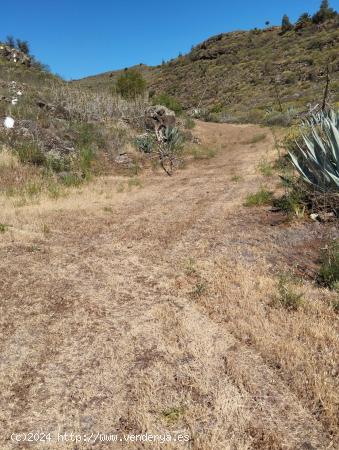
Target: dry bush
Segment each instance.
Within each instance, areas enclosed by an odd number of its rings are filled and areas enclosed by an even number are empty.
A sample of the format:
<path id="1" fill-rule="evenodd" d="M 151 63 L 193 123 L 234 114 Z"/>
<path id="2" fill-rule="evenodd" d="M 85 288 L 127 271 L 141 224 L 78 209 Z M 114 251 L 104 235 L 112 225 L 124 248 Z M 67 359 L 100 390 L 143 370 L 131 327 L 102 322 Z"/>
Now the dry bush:
<path id="1" fill-rule="evenodd" d="M 138 126 L 143 121 L 146 102 L 145 98 L 141 97 L 131 100 L 126 100 L 117 95 L 108 94 L 107 92 L 95 92 L 70 85 L 60 84 L 59 83 L 52 86 L 50 90 L 51 101 L 55 104 L 64 106 L 73 117 L 87 122 L 95 120 L 101 120 L 106 121 L 112 119 L 114 120 L 125 119 L 133 125 Z"/>

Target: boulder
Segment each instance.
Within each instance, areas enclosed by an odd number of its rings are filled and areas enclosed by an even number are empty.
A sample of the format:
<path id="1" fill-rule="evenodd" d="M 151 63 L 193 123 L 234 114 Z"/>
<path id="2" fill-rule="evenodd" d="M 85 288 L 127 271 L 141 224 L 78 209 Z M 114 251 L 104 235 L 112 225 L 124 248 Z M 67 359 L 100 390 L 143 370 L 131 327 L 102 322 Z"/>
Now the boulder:
<path id="1" fill-rule="evenodd" d="M 175 113 L 171 110 L 164 106 L 161 105 L 149 106 L 145 111 L 145 123 L 146 129 L 151 131 L 155 131 L 157 136 L 161 134 L 162 130 L 166 128 L 175 126 L 176 120 Z"/>

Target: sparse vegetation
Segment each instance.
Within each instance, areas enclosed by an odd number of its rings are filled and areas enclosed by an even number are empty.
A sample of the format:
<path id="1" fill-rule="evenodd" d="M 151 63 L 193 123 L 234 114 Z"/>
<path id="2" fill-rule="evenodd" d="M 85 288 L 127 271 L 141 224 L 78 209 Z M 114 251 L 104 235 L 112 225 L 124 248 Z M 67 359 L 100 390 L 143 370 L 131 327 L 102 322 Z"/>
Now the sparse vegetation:
<path id="1" fill-rule="evenodd" d="M 193 158 L 193 159 L 198 160 L 205 160 L 213 158 L 216 154 L 217 152 L 214 148 L 206 147 L 208 146 L 196 145 L 187 145 L 185 149 L 185 155 L 194 157 Z"/>
<path id="2" fill-rule="evenodd" d="M 184 125 L 185 129 L 191 130 L 192 129 L 195 127 L 195 121 L 190 117 L 185 117 L 184 121 Z"/>
<path id="3" fill-rule="evenodd" d="M 319 274 L 319 278 L 320 282 L 331 289 L 335 289 L 339 291 L 339 240 L 335 240 L 327 245 L 322 251 L 321 266 Z"/>
<path id="4" fill-rule="evenodd" d="M 246 141 L 243 142 L 243 144 L 248 145 L 255 144 L 262 141 L 266 139 L 266 134 L 264 133 L 259 133 L 261 134 L 257 134 L 250 139 Z"/>
<path id="5" fill-rule="evenodd" d="M 274 299 L 274 304 L 282 307 L 289 311 L 295 311 L 299 309 L 303 302 L 303 294 L 296 291 L 296 288 L 292 281 L 290 276 L 282 274 L 279 278 L 277 286 L 277 290 L 278 294 Z"/>
<path id="6" fill-rule="evenodd" d="M 181 114 L 182 110 L 182 106 L 177 99 L 172 96 L 171 96 L 167 94 L 163 93 L 154 97 L 153 97 L 152 101 L 154 105 L 158 105 L 156 104 L 162 105 L 168 108 L 173 111 L 177 114 Z"/>
<path id="7" fill-rule="evenodd" d="M 267 177 L 271 177 L 273 174 L 273 169 L 272 164 L 265 159 L 263 159 L 259 162 L 258 169 L 263 176 Z"/>
<path id="8" fill-rule="evenodd" d="M 266 205 L 271 203 L 273 198 L 273 193 L 265 188 L 261 188 L 259 191 L 253 194 L 249 194 L 246 198 L 244 205 L 248 207 Z"/>

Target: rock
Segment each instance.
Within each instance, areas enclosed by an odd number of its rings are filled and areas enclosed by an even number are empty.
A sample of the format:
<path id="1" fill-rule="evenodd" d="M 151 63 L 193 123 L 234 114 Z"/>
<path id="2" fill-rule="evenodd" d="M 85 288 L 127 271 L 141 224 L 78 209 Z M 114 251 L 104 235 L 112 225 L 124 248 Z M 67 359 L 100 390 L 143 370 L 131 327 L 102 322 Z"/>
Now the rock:
<path id="1" fill-rule="evenodd" d="M 328 222 L 336 220 L 335 214 L 332 212 L 322 212 L 324 213 L 319 213 L 319 217 L 320 221 L 324 222 Z"/>
<path id="2" fill-rule="evenodd" d="M 17 49 L 10 47 L 6 45 L 0 45 L 0 57 L 2 57 L 10 61 L 17 63 L 23 64 L 29 67 L 30 66 L 32 61 L 30 57 L 26 54 L 22 52 Z"/>
<path id="3" fill-rule="evenodd" d="M 10 129 L 14 127 L 14 124 L 15 122 L 13 118 L 8 116 L 8 117 L 5 118 L 4 123 L 5 128 Z"/>
<path id="4" fill-rule="evenodd" d="M 31 120 L 16 120 L 14 123 L 14 119 L 10 117 L 6 117 L 4 121 L 0 123 L 0 130 L 2 126 L 7 129 L 12 128 L 13 135 L 20 139 L 24 138 L 38 143 L 42 150 L 47 153 L 53 152 L 60 155 L 67 155 L 76 151 L 72 142 L 66 139 L 59 137 L 55 131 L 45 129 L 41 127 L 35 122 Z"/>
<path id="5" fill-rule="evenodd" d="M 126 154 L 121 154 L 117 156 L 116 155 L 115 161 L 116 163 L 121 164 L 130 165 L 132 162 L 131 158 L 125 153 Z"/>
<path id="6" fill-rule="evenodd" d="M 310 217 L 313 221 L 317 221 L 319 217 L 319 214 L 313 213 L 311 215 L 310 213 Z"/>
<path id="7" fill-rule="evenodd" d="M 70 120 L 70 113 L 63 106 L 50 104 L 46 102 L 43 100 L 38 100 L 37 102 L 37 106 L 38 106 L 42 109 L 47 111 L 53 114 L 55 117 L 63 119 Z"/>
<path id="8" fill-rule="evenodd" d="M 149 106 L 145 111 L 145 123 L 146 129 L 151 131 L 155 131 L 157 136 L 166 128 L 175 126 L 176 120 L 175 113 L 171 110 L 164 106 L 161 105 Z"/>

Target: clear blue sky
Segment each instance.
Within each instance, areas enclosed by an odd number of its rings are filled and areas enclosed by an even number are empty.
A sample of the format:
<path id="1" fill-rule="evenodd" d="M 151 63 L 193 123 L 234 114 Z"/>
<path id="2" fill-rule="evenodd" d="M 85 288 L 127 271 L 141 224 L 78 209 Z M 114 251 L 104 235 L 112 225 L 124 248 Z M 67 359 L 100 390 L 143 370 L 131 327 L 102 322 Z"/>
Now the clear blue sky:
<path id="1" fill-rule="evenodd" d="M 40 60 L 50 66 L 52 70 L 67 79 L 75 79 L 102 72 L 126 67 L 140 63 L 155 65 L 190 50 L 191 46 L 215 34 L 240 29 L 248 29 L 264 26 L 266 19 L 273 24 L 280 24 L 282 15 L 286 12 L 294 22 L 303 11 L 313 13 L 319 8 L 320 0 L 173 0 L 166 1 L 152 0 L 143 1 L 130 0 L 17 0 L 13 2 L 5 1 L 1 2 L 0 21 L 0 41 L 10 34 L 30 42 L 32 52 Z M 333 0 L 329 2 L 334 9 L 339 10 L 339 0 Z"/>

